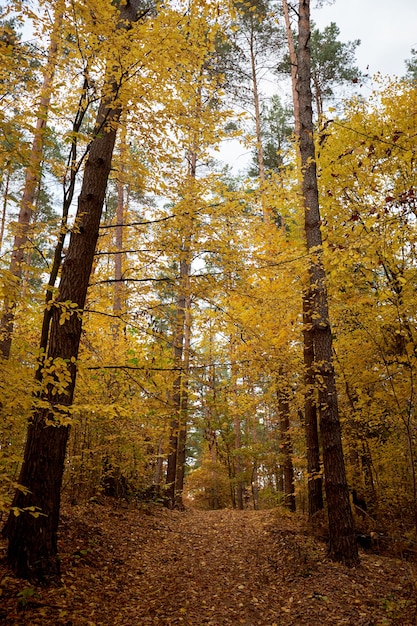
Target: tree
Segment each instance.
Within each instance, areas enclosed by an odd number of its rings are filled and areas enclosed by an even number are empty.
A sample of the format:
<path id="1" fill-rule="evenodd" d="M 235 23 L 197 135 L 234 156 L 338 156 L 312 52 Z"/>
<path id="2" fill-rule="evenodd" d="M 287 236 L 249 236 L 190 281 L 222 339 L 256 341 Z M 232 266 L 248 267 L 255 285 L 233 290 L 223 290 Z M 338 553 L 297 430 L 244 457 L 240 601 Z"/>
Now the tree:
<path id="1" fill-rule="evenodd" d="M 269 0 L 243 0 L 235 3 L 237 11 L 237 21 L 236 34 L 231 37 L 231 51 L 233 55 L 233 67 L 229 73 L 229 78 L 237 103 L 246 110 L 249 105 L 255 128 L 256 148 L 256 159 L 259 178 L 262 183 L 265 179 L 264 146 L 262 135 L 262 102 L 263 98 L 261 90 L 262 79 L 268 71 L 270 63 L 270 54 L 276 54 L 279 49 L 280 35 Z M 242 85 L 246 86 L 243 90 Z"/>
<path id="2" fill-rule="evenodd" d="M 415 82 L 417 81 L 417 49 L 411 49 L 411 57 L 405 61 L 406 67 L 407 69 L 405 77 L 408 80 Z"/>
<path id="3" fill-rule="evenodd" d="M 73 400 L 76 377 L 76 366 L 82 327 L 82 317 L 99 229 L 100 220 L 122 106 L 118 100 L 122 68 L 109 67 L 103 95 L 97 115 L 95 128 L 78 201 L 77 228 L 71 235 L 66 258 L 62 271 L 58 297 L 50 304 L 53 308 L 47 354 L 41 366 L 44 388 L 34 405 L 26 441 L 24 460 L 10 514 L 3 531 L 9 542 L 7 557 L 9 565 L 18 576 L 39 581 L 57 580 L 60 576 L 60 566 L 57 548 L 57 534 L 60 506 L 60 494 L 70 419 L 69 409 Z M 133 0 L 121 7 L 119 12 L 114 11 L 115 28 L 122 30 L 130 29 L 132 24 L 141 18 L 139 0 Z"/>
<path id="4" fill-rule="evenodd" d="M 331 102 L 335 97 L 337 90 L 344 85 L 353 85 L 359 83 L 363 77 L 361 72 L 355 64 L 355 51 L 360 44 L 360 40 L 344 42 L 339 41 L 340 28 L 333 22 L 321 31 L 312 23 L 311 30 L 311 73 L 312 89 L 318 120 L 322 118 L 324 111 L 324 105 L 325 101 Z M 292 29 L 290 10 L 294 11 L 287 1 L 283 0 L 283 4 L 287 38 L 289 46 L 289 53 L 278 66 L 278 74 L 283 72 L 291 74 L 293 83 L 297 73 L 297 47 Z M 293 89 L 294 109 L 297 109 L 297 98 Z"/>
<path id="5" fill-rule="evenodd" d="M 279 173 L 283 168 L 287 158 L 289 163 L 288 153 L 291 148 L 291 139 L 294 132 L 294 128 L 292 123 L 293 115 L 293 111 L 290 107 L 283 105 L 280 99 L 277 95 L 273 95 L 270 104 L 266 107 L 261 119 L 261 131 L 260 138 L 262 145 L 263 163 L 266 177 L 270 176 L 271 172 Z M 259 167 L 258 150 L 255 149 L 253 164 L 249 171 L 250 176 L 258 176 L 260 171 Z"/>
<path id="6" fill-rule="evenodd" d="M 311 75 L 317 115 L 320 120 L 323 115 L 323 105 L 325 100 L 332 100 L 335 95 L 335 90 L 345 84 L 352 85 L 360 82 L 362 75 L 359 69 L 354 65 L 356 48 L 361 44 L 359 39 L 345 43 L 338 40 L 341 31 L 333 21 L 329 26 L 326 26 L 322 32 L 312 24 L 311 35 Z"/>
<path id="7" fill-rule="evenodd" d="M 414 319 L 415 301 L 415 262 L 416 168 L 413 150 L 414 124 L 408 112 L 416 107 L 416 90 L 408 81 L 383 79 L 368 101 L 353 99 L 346 104 L 342 119 L 337 118 L 328 127 L 328 136 L 320 160 L 323 219 L 327 225 L 325 246 L 326 264 L 332 277 L 329 294 L 334 305 L 335 348 L 343 381 L 341 399 L 344 418 L 348 468 L 351 484 L 366 497 L 372 515 L 381 524 L 395 524 L 400 511 L 407 511 L 405 523 L 407 527 L 416 526 L 416 450 L 412 432 L 415 427 L 414 402 L 415 393 L 416 339 Z"/>
<path id="8" fill-rule="evenodd" d="M 56 64 L 63 18 L 63 8 L 62 3 L 57 3 L 50 39 L 47 62 L 44 72 L 36 125 L 28 165 L 26 171 L 25 182 L 15 234 L 10 266 L 10 274 L 15 278 L 15 293 L 10 297 L 6 297 L 3 304 L 3 311 L 0 323 L 0 353 L 3 358 L 8 358 L 10 354 L 16 304 L 18 297 L 16 291 L 22 277 L 22 268 L 28 242 L 28 232 L 34 206 L 35 196 L 40 180 L 41 165 L 43 154 L 44 141 Z"/>
<path id="9" fill-rule="evenodd" d="M 323 489 L 320 460 L 320 446 L 318 428 L 314 368 L 314 357 L 311 302 L 310 301 L 310 287 L 305 283 L 302 294 L 303 322 L 303 350 L 304 382 L 304 421 L 306 440 L 307 474 L 308 506 L 310 522 L 314 522 L 314 516 L 323 509 Z M 291 68 L 291 80 L 294 110 L 295 134 L 297 145 L 297 159 L 300 160 L 300 109 L 298 83 L 298 63 L 297 52 L 291 25 L 289 7 L 287 0 L 283 0 L 283 5 Z M 300 194 L 302 192 L 302 183 L 299 179 Z"/>
<path id="10" fill-rule="evenodd" d="M 283 480 L 284 504 L 293 512 L 296 510 L 294 476 L 294 471 L 292 459 L 293 449 L 290 433 L 290 422 L 289 418 L 290 410 L 290 390 L 285 382 L 281 371 L 281 376 L 282 380 L 278 383 L 278 388 L 277 392 L 280 435 L 280 446 Z"/>
<path id="11" fill-rule="evenodd" d="M 329 556 L 350 566 L 357 564 L 359 560 L 345 470 L 332 350 L 332 337 L 329 317 L 325 270 L 323 264 L 322 241 L 313 126 L 310 59 L 310 7 L 309 0 L 299 0 L 298 68 L 298 92 L 300 112 L 300 137 L 299 144 L 302 172 L 302 189 L 305 213 L 305 232 L 309 263 L 308 272 L 309 276 L 312 332 L 315 383 L 317 387 L 317 403 L 323 452 L 323 458 L 329 527 Z"/>

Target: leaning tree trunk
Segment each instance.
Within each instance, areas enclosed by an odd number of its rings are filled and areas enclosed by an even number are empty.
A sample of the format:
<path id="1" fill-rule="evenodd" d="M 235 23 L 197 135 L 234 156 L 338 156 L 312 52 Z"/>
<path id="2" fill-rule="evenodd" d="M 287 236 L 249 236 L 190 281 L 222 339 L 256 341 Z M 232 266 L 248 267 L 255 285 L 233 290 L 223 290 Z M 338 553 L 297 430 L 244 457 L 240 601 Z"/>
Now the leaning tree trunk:
<path id="1" fill-rule="evenodd" d="M 60 576 L 60 565 L 57 548 L 57 535 L 60 507 L 60 494 L 69 429 L 70 411 L 76 382 L 76 364 L 82 328 L 82 314 L 92 267 L 102 211 L 121 109 L 112 104 L 120 86 L 110 76 L 108 82 L 108 96 L 102 100 L 97 116 L 94 139 L 91 143 L 78 203 L 76 222 L 78 227 L 72 231 L 65 262 L 62 271 L 58 297 L 53 305 L 46 365 L 54 380 L 35 402 L 28 430 L 23 463 L 11 511 L 2 533 L 9 539 L 7 558 L 9 566 L 20 577 L 36 581 L 49 581 L 58 580 Z M 127 28 L 128 24 L 138 19 L 139 0 L 132 0 L 121 7 L 119 27 Z M 61 385 L 64 378 L 66 385 Z"/>
<path id="2" fill-rule="evenodd" d="M 325 273 L 322 260 L 322 242 L 315 153 L 312 108 L 310 47 L 310 0 L 299 0 L 299 45 L 298 68 L 298 89 L 300 113 L 300 138 L 299 142 L 302 168 L 302 189 L 305 211 L 305 228 L 307 247 L 310 256 L 309 265 L 310 298 L 315 377 L 318 390 L 318 406 L 325 478 L 325 489 L 327 501 L 329 524 L 329 557 L 351 566 L 359 562 L 344 462 L 335 377 L 332 356 L 332 337 L 328 311 L 328 303 Z"/>

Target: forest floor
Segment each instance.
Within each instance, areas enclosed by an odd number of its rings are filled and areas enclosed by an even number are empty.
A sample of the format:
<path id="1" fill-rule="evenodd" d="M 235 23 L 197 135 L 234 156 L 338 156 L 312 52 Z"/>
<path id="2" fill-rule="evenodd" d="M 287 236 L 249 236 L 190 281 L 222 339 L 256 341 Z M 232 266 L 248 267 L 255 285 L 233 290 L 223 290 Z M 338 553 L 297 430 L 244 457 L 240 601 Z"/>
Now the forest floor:
<path id="1" fill-rule="evenodd" d="M 0 563 L 0 623 L 5 625 L 92 626 L 144 626 L 148 625 L 217 626 L 340 626 L 409 626 L 417 624 L 417 564 L 398 558 L 361 552 L 361 566 L 352 570 L 326 559 L 326 545 L 309 537 L 299 517 L 277 511 L 202 511 L 189 509 L 184 512 L 170 511 L 154 506 L 138 509 L 117 508 L 106 502 L 64 508 L 60 533 L 60 553 L 62 561 L 62 586 L 48 588 L 36 587 L 11 575 L 5 568 L 3 557 Z"/>

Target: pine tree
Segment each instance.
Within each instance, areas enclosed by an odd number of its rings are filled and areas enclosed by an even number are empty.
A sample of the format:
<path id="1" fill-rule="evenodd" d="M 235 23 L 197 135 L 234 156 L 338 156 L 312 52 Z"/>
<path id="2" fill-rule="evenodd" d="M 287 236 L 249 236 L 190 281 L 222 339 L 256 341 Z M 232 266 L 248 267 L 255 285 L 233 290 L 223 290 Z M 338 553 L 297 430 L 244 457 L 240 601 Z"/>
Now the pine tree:
<path id="1" fill-rule="evenodd" d="M 323 453 L 323 458 L 329 527 L 329 557 L 351 566 L 359 562 L 345 469 L 332 350 L 332 337 L 329 317 L 326 278 L 322 256 L 322 239 L 320 223 L 320 217 L 312 109 L 310 57 L 310 7 L 309 0 L 299 0 L 298 77 L 297 82 L 300 112 L 300 138 L 299 142 L 302 172 L 302 186 L 305 214 L 305 231 L 307 247 L 309 254 L 309 268 L 310 296 L 315 385 L 317 389 L 317 404 Z"/>

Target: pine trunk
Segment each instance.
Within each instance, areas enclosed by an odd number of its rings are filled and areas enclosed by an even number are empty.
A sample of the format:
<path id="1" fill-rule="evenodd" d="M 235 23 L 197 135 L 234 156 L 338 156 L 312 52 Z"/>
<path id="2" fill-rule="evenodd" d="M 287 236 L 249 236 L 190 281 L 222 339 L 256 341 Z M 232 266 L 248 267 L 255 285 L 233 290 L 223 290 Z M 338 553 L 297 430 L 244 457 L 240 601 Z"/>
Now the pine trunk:
<path id="1" fill-rule="evenodd" d="M 350 566 L 358 564 L 359 560 L 345 469 L 332 354 L 332 337 L 329 319 L 325 272 L 322 261 L 322 243 L 314 139 L 312 108 L 310 48 L 310 0 L 299 0 L 299 45 L 298 68 L 298 91 L 300 111 L 300 150 L 302 170 L 302 187 L 305 211 L 305 228 L 307 247 L 310 256 L 309 269 L 310 295 L 314 362 L 318 399 L 318 406 L 325 478 L 325 489 L 327 501 L 329 524 L 329 557 Z"/>
<path id="2" fill-rule="evenodd" d="M 323 484 L 320 468 L 320 452 L 316 406 L 314 394 L 314 376 L 313 367 L 314 359 L 310 304 L 308 297 L 308 289 L 303 289 L 303 345 L 305 390 L 304 405 L 304 414 L 307 454 L 308 500 L 309 519 L 312 520 L 314 515 L 324 507 L 323 498 Z M 283 6 L 291 69 L 291 79 L 295 126 L 295 136 L 299 147 L 300 131 L 300 112 L 299 95 L 297 86 L 298 76 L 298 62 L 287 0 L 283 0 Z"/>
<path id="3" fill-rule="evenodd" d="M 283 472 L 283 481 L 284 505 L 293 513 L 296 509 L 294 482 L 294 474 L 292 458 L 292 445 L 290 431 L 290 421 L 289 419 L 290 407 L 288 390 L 284 388 L 278 388 L 277 394 L 278 396 L 278 408 L 279 418 L 281 465 Z"/>
<path id="4" fill-rule="evenodd" d="M 258 85 L 258 79 L 256 67 L 254 40 L 254 34 L 252 29 L 250 39 L 250 52 L 251 72 L 254 108 L 255 116 L 256 146 L 259 177 L 261 183 L 265 182 L 265 175 L 264 154 L 261 127 L 261 120 L 260 99 Z"/>
<path id="5" fill-rule="evenodd" d="M 183 509 L 183 490 L 185 473 L 188 403 L 189 360 L 191 335 L 191 303 L 190 294 L 191 246 L 193 234 L 193 221 L 192 216 L 185 229 L 186 233 L 181 244 L 180 272 L 173 343 L 174 362 L 178 372 L 173 385 L 172 398 L 173 416 L 170 426 L 169 452 L 167 462 L 165 503 L 168 507 L 173 508 Z M 189 180 L 192 189 L 196 177 L 197 159 L 197 153 L 193 146 L 190 152 L 190 159 Z M 202 95 L 198 89 L 198 103 Z M 194 199 L 191 192 L 190 203 Z"/>
<path id="6" fill-rule="evenodd" d="M 288 45 L 291 69 L 291 80 L 293 103 L 294 108 L 295 136 L 298 140 L 300 132 L 299 103 L 299 99 L 297 87 L 297 83 L 298 71 L 297 67 L 298 63 L 294 40 L 289 13 L 289 9 L 287 0 L 283 0 L 283 5 L 286 33 Z"/>
<path id="7" fill-rule="evenodd" d="M 294 471 L 292 460 L 292 447 L 290 431 L 290 404 L 287 390 L 283 389 L 278 389 L 278 407 L 279 421 L 280 439 L 281 465 L 283 476 L 284 505 L 291 511 L 295 511 Z"/>
<path id="8" fill-rule="evenodd" d="M 315 514 L 324 509 L 323 494 L 323 481 L 321 473 L 320 460 L 320 449 L 318 432 L 317 413 L 315 393 L 314 360 L 312 324 L 311 313 L 311 305 L 307 294 L 304 290 L 303 297 L 303 339 L 304 381 L 305 387 L 304 412 L 307 457 L 308 503 L 309 521 L 313 522 Z"/>

